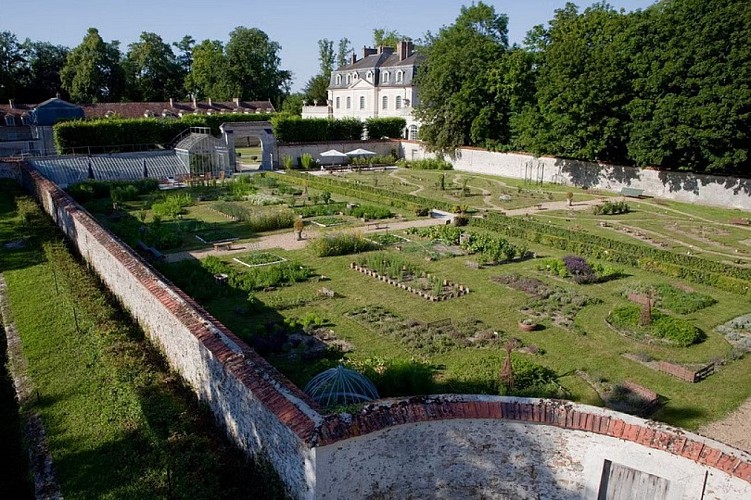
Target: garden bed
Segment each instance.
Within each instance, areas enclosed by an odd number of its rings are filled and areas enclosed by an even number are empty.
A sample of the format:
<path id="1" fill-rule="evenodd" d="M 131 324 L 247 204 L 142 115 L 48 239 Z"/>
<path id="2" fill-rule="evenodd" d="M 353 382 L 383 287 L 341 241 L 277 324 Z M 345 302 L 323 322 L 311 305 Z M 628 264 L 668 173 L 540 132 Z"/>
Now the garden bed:
<path id="1" fill-rule="evenodd" d="M 357 271 L 422 297 L 432 302 L 440 301 L 460 297 L 469 293 L 469 288 L 455 283 L 424 271 L 400 259 L 395 258 L 387 254 L 376 254 L 363 258 L 359 263 L 351 262 L 350 268 Z"/>
<path id="2" fill-rule="evenodd" d="M 267 252 L 262 252 L 244 256 L 241 258 L 233 258 L 233 261 L 250 268 L 279 264 L 287 261 L 287 259 Z"/>
<path id="3" fill-rule="evenodd" d="M 347 222 L 343 218 L 339 217 L 331 216 L 324 216 L 322 217 L 318 217 L 315 219 L 310 220 L 311 223 L 316 225 L 320 227 L 331 227 L 341 225 Z"/>
<path id="4" fill-rule="evenodd" d="M 746 314 L 735 318 L 717 327 L 716 330 L 724 336 L 729 343 L 737 350 L 743 353 L 747 352 L 751 352 L 751 314 Z"/>
<path id="5" fill-rule="evenodd" d="M 675 346 L 685 347 L 703 341 L 706 336 L 702 331 L 687 321 L 680 318 L 673 317 L 656 310 L 649 311 L 634 305 L 628 305 L 613 309 L 605 320 L 607 324 L 617 332 L 632 339 L 649 343 L 657 342 Z"/>

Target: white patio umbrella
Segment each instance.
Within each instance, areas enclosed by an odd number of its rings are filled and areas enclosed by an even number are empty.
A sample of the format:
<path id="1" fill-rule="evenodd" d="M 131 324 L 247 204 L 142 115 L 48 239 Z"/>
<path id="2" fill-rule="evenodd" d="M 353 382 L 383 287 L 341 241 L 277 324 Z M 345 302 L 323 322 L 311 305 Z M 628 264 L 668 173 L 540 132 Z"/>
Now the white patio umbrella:
<path id="1" fill-rule="evenodd" d="M 347 152 L 346 155 L 349 156 L 375 156 L 377 153 L 367 150 L 360 148 Z"/>
<path id="2" fill-rule="evenodd" d="M 321 158 L 322 157 L 337 158 L 346 158 L 348 154 L 346 154 L 334 149 L 333 149 L 320 153 Z"/>

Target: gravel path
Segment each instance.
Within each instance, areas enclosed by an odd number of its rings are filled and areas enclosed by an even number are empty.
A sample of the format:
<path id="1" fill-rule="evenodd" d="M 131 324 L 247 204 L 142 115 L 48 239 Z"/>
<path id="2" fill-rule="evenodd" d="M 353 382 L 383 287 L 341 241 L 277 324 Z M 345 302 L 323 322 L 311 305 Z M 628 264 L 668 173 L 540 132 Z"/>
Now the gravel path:
<path id="1" fill-rule="evenodd" d="M 723 419 L 709 424 L 698 429 L 698 433 L 721 442 L 740 449 L 751 454 L 751 398 L 749 398 L 739 407 Z"/>

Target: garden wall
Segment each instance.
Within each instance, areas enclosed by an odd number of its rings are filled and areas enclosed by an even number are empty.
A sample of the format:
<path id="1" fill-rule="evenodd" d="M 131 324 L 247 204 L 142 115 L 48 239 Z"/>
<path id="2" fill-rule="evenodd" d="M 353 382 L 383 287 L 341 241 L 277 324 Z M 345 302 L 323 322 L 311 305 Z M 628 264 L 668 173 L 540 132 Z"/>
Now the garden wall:
<path id="1" fill-rule="evenodd" d="M 706 499 L 750 498 L 751 492 L 751 456 L 699 436 L 642 419 L 603 409 L 558 401 L 490 396 L 438 396 L 377 403 L 357 416 L 330 418 L 321 430 L 316 456 L 317 489 L 320 498 L 597 498 L 601 488 L 617 488 L 621 498 Z"/>
<path id="2" fill-rule="evenodd" d="M 624 187 L 643 189 L 645 195 L 677 201 L 751 210 L 751 179 L 744 179 L 680 172 L 672 172 L 649 169 L 546 157 L 536 158 L 530 155 L 513 153 L 497 153 L 475 148 L 460 148 L 455 158 L 448 158 L 457 170 L 522 179 L 527 178 L 535 181 L 540 178 L 544 181 L 618 192 Z M 407 159 L 417 159 L 431 156 L 418 141 L 400 141 L 400 154 Z"/>
<path id="3" fill-rule="evenodd" d="M 234 441 L 250 452 L 260 452 L 268 457 L 295 498 L 426 497 L 549 497 L 568 498 L 595 497 L 601 487 L 630 488 L 636 497 L 654 497 L 655 488 L 662 488 L 662 498 L 751 498 L 751 456 L 700 436 L 607 410 L 558 401 L 490 396 L 434 396 L 375 402 L 354 415 L 344 414 L 322 417 L 306 396 L 245 344 L 105 229 L 60 189 L 24 163 L 22 184 L 39 198 L 48 213 L 160 349 L 172 366 L 206 403 Z"/>
<path id="4" fill-rule="evenodd" d="M 320 153 L 331 149 L 335 149 L 343 153 L 360 148 L 375 152 L 379 155 L 387 155 L 394 151 L 398 152 L 399 146 L 398 142 L 375 140 L 371 141 L 331 142 L 302 143 L 286 144 L 278 144 L 278 155 L 274 160 L 275 169 L 283 166 L 282 158 L 286 155 L 292 157 L 295 165 L 297 165 L 297 159 L 305 153 L 311 154 L 314 160 L 320 158 Z"/>
<path id="5" fill-rule="evenodd" d="M 267 456 L 291 491 L 301 497 L 310 495 L 314 485 L 312 456 L 309 445 L 320 417 L 306 396 L 231 332 L 152 268 L 127 246 L 103 228 L 62 190 L 25 164 L 22 183 L 41 201 L 44 208 L 67 235 L 83 257 L 142 327 L 152 341 L 166 357 L 172 369 L 179 373 L 201 400 L 206 402 L 232 439 L 242 448 L 252 453 L 259 452 Z"/>

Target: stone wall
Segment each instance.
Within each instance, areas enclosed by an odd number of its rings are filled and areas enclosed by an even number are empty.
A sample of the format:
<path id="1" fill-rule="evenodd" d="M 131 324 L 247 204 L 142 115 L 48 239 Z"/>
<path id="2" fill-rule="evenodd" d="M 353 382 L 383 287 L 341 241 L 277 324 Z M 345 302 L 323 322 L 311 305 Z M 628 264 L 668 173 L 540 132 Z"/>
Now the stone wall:
<path id="1" fill-rule="evenodd" d="M 42 202 L 45 209 L 68 236 L 83 257 L 142 327 L 150 339 L 164 354 L 170 365 L 211 408 L 215 416 L 240 447 L 252 453 L 262 453 L 268 457 L 292 492 L 299 497 L 310 496 L 314 485 L 312 456 L 309 445 L 320 418 L 311 401 L 303 393 L 219 322 L 152 268 L 128 247 L 103 228 L 62 190 L 25 164 L 23 172 L 23 185 Z"/>
<path id="2" fill-rule="evenodd" d="M 297 165 L 297 159 L 305 153 L 311 154 L 315 160 L 319 158 L 320 153 L 331 149 L 335 149 L 343 153 L 360 148 L 375 152 L 379 155 L 387 155 L 394 151 L 398 154 L 399 148 L 399 143 L 395 141 L 352 141 L 348 142 L 331 142 L 309 143 L 279 144 L 277 148 L 278 152 L 278 156 L 274 159 L 275 168 L 279 168 L 283 167 L 282 157 L 289 156 L 293 158 L 294 165 Z"/>
<path id="3" fill-rule="evenodd" d="M 670 172 L 641 168 L 544 157 L 536 158 L 530 155 L 513 153 L 497 153 L 475 148 L 461 148 L 453 159 L 448 157 L 456 170 L 522 179 L 539 180 L 567 185 L 619 192 L 624 187 L 643 189 L 645 195 L 677 201 L 751 210 L 751 179 L 694 174 L 685 172 Z M 424 149 L 422 143 L 411 141 L 400 141 L 400 155 L 407 159 L 418 159 L 433 156 Z"/>
<path id="4" fill-rule="evenodd" d="M 665 499 L 746 498 L 751 497 L 751 456 L 691 433 L 609 410 L 559 401 L 489 396 L 438 396 L 377 403 L 359 415 L 330 417 L 321 430 L 316 456 L 317 498 L 560 498 L 565 499 L 596 498 L 603 483 L 604 470 L 613 467 L 661 484 Z M 631 488 L 634 498 L 655 498 L 655 493 L 637 483 L 617 485 L 620 491 Z"/>
<path id="5" fill-rule="evenodd" d="M 21 182 L 42 201 L 42 205 L 167 358 L 171 366 L 211 408 L 232 439 L 248 452 L 266 454 L 292 493 L 297 498 L 434 497 L 595 498 L 606 477 L 614 483 L 632 475 L 640 480 L 627 485 L 637 497 L 654 496 L 653 486 L 662 488 L 662 498 L 751 498 L 751 455 L 684 431 L 615 412 L 566 402 L 539 399 L 465 395 L 418 397 L 374 402 L 357 414 L 320 415 L 312 401 L 232 333 L 99 224 L 59 188 L 24 163 Z M 621 475 L 606 472 L 617 469 Z"/>

